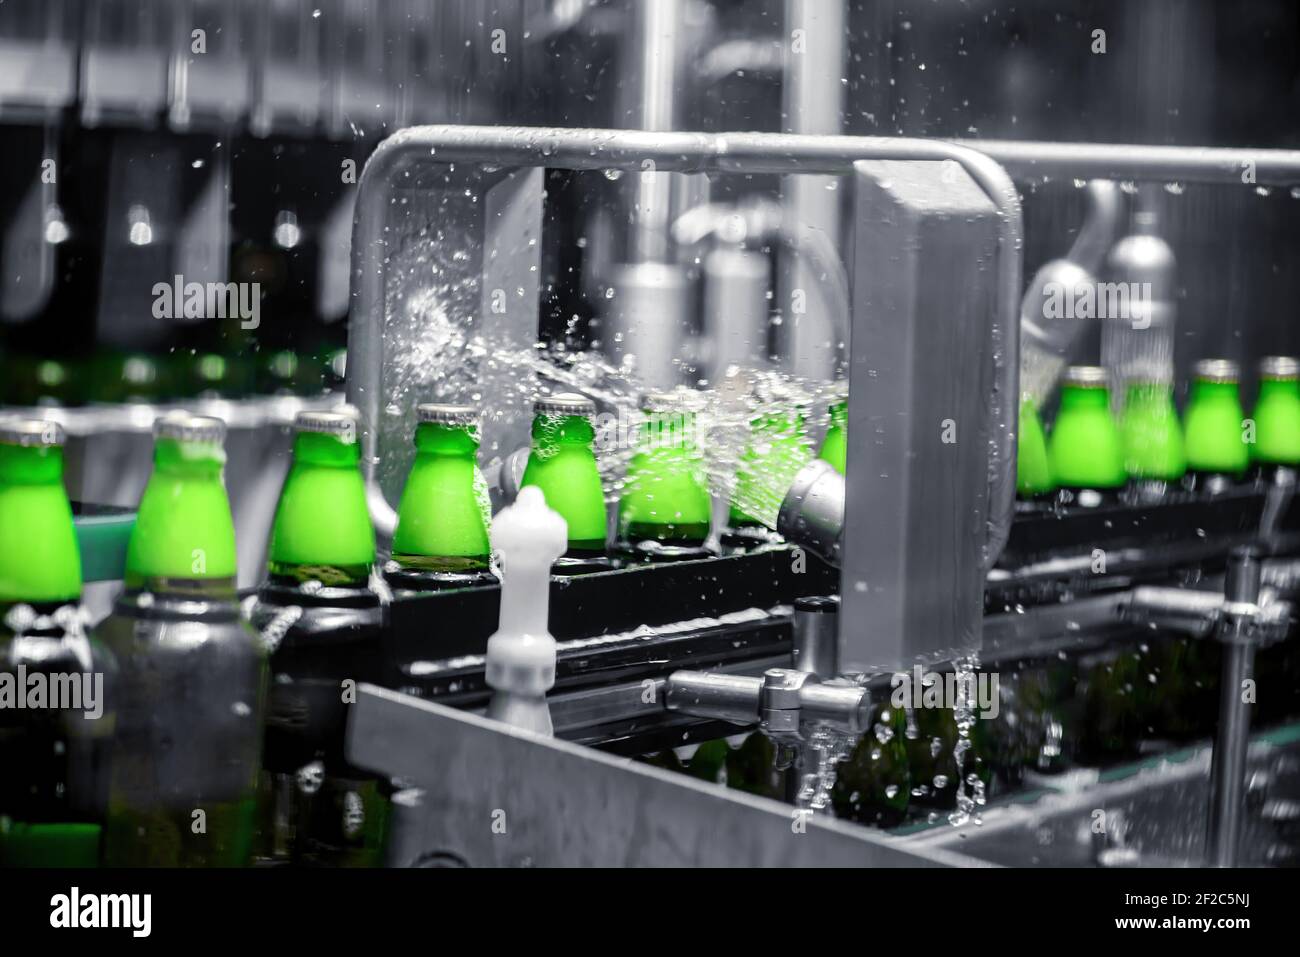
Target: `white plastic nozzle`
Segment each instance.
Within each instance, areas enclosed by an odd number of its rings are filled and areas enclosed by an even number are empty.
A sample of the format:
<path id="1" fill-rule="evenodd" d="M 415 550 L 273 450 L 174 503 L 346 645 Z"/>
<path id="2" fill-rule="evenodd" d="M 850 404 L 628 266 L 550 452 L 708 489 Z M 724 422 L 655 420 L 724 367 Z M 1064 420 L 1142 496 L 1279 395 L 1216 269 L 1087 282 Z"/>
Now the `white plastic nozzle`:
<path id="1" fill-rule="evenodd" d="M 567 525 L 564 518 L 547 506 L 543 492 L 535 486 L 522 487 L 514 504 L 502 510 L 492 522 L 491 543 L 498 556 L 502 581 L 498 631 L 488 641 L 485 675 L 487 684 L 494 689 L 487 715 L 526 730 L 549 735 L 553 730 L 545 695 L 555 682 L 556 644 L 548 629 L 550 572 L 552 564 L 567 550 Z"/>

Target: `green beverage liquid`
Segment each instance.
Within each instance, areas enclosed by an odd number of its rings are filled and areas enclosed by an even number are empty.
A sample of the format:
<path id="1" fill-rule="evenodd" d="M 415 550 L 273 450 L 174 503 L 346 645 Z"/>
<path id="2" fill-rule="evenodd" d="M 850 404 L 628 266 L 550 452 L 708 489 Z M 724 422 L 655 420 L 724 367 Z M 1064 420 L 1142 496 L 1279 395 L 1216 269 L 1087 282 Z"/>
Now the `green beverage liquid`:
<path id="1" fill-rule="evenodd" d="M 1187 469 L 1182 430 L 1173 401 L 1172 386 L 1159 383 L 1134 383 L 1129 386 L 1120 425 L 1125 451 L 1125 468 L 1130 478 L 1151 480 L 1172 481 L 1179 480 Z"/>
<path id="2" fill-rule="evenodd" d="M 1123 444 L 1109 408 L 1109 390 L 1103 386 L 1066 384 L 1062 391 L 1059 410 L 1048 443 L 1048 457 L 1050 472 L 1059 487 L 1103 490 L 1123 487 L 1127 477 L 1124 466 Z"/>
<path id="3" fill-rule="evenodd" d="M 532 446 L 521 484 L 537 486 L 543 491 L 547 505 L 562 516 L 568 524 L 568 552 L 589 555 L 603 554 L 606 546 L 607 521 L 603 489 L 593 448 L 594 428 L 586 415 L 539 414 L 535 416 L 532 428 Z"/>
<path id="4" fill-rule="evenodd" d="M 838 401 L 829 407 L 830 424 L 817 457 L 829 463 L 841 474 L 846 474 L 847 440 L 847 401 Z"/>
<path id="5" fill-rule="evenodd" d="M 1259 394 L 1254 410 L 1256 429 L 1256 441 L 1253 447 L 1253 458 L 1256 463 L 1300 467 L 1300 381 L 1295 378 L 1277 378 L 1263 377 L 1260 382 Z"/>
<path id="6" fill-rule="evenodd" d="M 1049 463 L 1046 439 L 1035 401 L 1027 394 L 1022 397 L 1019 414 L 1019 438 L 1017 450 L 1017 494 L 1023 498 L 1029 498 L 1053 491 L 1055 487 Z"/>
<path id="7" fill-rule="evenodd" d="M 630 542 L 652 540 L 675 545 L 698 545 L 707 538 L 710 527 L 710 498 L 705 484 L 703 460 L 694 438 L 695 416 L 690 411 L 649 412 L 640 434 L 640 449 L 631 460 L 619 508 L 619 537 Z"/>
<path id="8" fill-rule="evenodd" d="M 141 498 L 135 526 L 129 541 L 125 576 L 128 589 L 139 589 L 148 581 L 227 581 L 232 583 L 237 571 L 233 520 L 222 476 L 225 456 L 221 448 L 160 437 L 155 444 L 154 469 Z"/>
<path id="9" fill-rule="evenodd" d="M 375 536 L 366 505 L 364 482 L 359 470 L 359 447 L 354 438 L 300 430 L 294 439 L 293 461 L 283 487 L 272 528 L 269 549 L 269 569 L 272 576 L 297 582 L 316 580 L 325 585 L 364 587 L 375 560 Z"/>
<path id="10" fill-rule="evenodd" d="M 76 613 L 82 587 L 80 559 L 71 510 L 62 482 L 63 456 L 59 432 L 39 423 L 21 423 L 28 445 L 0 435 L 0 672 L 20 695 L 28 692 L 17 680 L 44 674 L 48 683 L 60 676 L 100 675 L 105 699 L 111 690 L 112 660 L 91 636 L 79 638 L 79 625 L 58 624 L 60 615 Z M 101 772 L 106 740 L 113 728 L 112 699 L 100 700 L 101 716 L 89 718 L 89 701 L 85 710 L 0 707 L 0 826 L 0 867 L 92 867 L 98 864 L 102 817 Z"/>
<path id="11" fill-rule="evenodd" d="M 803 413 L 797 410 L 789 413 L 773 413 L 759 416 L 751 423 L 751 439 L 740 458 L 729 515 L 729 524 L 734 528 L 764 526 L 763 520 L 746 511 L 754 503 L 761 503 L 770 520 L 774 518 L 797 470 L 811 458 Z"/>
<path id="12" fill-rule="evenodd" d="M 111 866 L 237 866 L 249 863 L 254 841 L 267 666 L 262 642 L 240 616 L 235 593 L 235 548 L 233 522 L 222 478 L 225 455 L 212 421 L 189 418 L 185 438 L 167 434 L 176 421 L 159 420 L 152 473 L 142 498 L 127 554 L 126 591 L 101 629 L 106 643 L 117 654 L 120 670 L 118 726 L 113 748 L 104 859 Z M 207 422 L 200 438 L 193 424 Z"/>
<path id="13" fill-rule="evenodd" d="M 475 462 L 479 444 L 475 426 L 420 422 L 415 435 L 416 457 L 402 494 L 393 542 L 393 558 L 406 569 L 426 571 L 459 572 L 488 569 L 490 552 L 489 535 L 490 511 L 486 483 Z"/>
<path id="14" fill-rule="evenodd" d="M 62 483 L 63 453 L 61 447 L 49 445 L 24 447 L 0 442 L 0 606 L 15 603 L 77 602 L 81 593 L 81 564 L 70 505 Z"/>
<path id="15" fill-rule="evenodd" d="M 1194 472 L 1235 476 L 1243 475 L 1249 464 L 1251 447 L 1244 441 L 1243 428 L 1244 415 L 1240 403 L 1237 382 L 1211 381 L 1199 378 L 1194 381 L 1185 416 L 1185 436 L 1187 467 Z"/>

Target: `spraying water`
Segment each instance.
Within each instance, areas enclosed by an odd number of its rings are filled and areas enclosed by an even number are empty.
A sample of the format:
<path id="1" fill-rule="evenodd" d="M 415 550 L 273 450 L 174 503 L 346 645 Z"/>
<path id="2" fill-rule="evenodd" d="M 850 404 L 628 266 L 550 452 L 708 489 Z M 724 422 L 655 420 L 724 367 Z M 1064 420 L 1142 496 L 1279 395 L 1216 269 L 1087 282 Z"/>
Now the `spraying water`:
<path id="1" fill-rule="evenodd" d="M 715 388 L 678 388 L 696 415 L 693 435 L 671 432 L 699 452 L 701 468 L 711 494 L 762 525 L 775 529 L 781 504 L 797 472 L 813 458 L 813 435 L 824 431 L 829 420 L 827 408 L 838 396 L 835 383 L 794 377 L 778 370 L 730 367 Z M 464 329 L 448 331 L 457 338 L 453 348 L 426 350 L 424 359 L 447 367 L 438 388 L 453 394 L 468 394 L 485 404 L 485 419 L 494 416 L 492 397 L 476 396 L 470 382 L 485 372 L 518 394 L 508 397 L 525 403 L 540 393 L 581 392 L 606 409 L 595 417 L 597 456 L 607 503 L 616 503 L 621 496 L 629 463 L 640 447 L 644 417 L 641 407 L 647 390 L 625 365 L 617 365 L 599 353 L 539 345 L 525 349 L 504 347 L 484 337 L 464 335 Z"/>

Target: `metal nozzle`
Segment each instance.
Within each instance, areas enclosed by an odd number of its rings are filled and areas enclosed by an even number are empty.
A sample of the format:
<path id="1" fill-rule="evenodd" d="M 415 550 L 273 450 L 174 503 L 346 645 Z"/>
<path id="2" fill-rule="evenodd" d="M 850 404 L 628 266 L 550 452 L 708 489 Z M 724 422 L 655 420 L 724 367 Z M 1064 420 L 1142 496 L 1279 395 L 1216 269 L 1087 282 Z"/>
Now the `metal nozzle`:
<path id="1" fill-rule="evenodd" d="M 862 686 L 820 682 L 813 675 L 789 669 L 771 668 L 761 677 L 678 670 L 668 677 L 664 702 L 665 710 L 743 724 L 758 721 L 766 733 L 779 739 L 797 739 L 810 728 L 828 725 L 851 734 L 861 734 L 870 726 L 871 702 L 866 689 Z"/>
<path id="2" fill-rule="evenodd" d="M 11 419 L 0 421 L 0 444 L 24 447 L 60 447 L 64 445 L 66 437 L 63 427 L 56 422 L 39 419 Z"/>
<path id="3" fill-rule="evenodd" d="M 529 446 L 521 446 L 503 459 L 495 471 L 489 478 L 489 485 L 499 490 L 503 502 L 507 504 L 515 500 L 522 485 L 522 479 L 530 452 Z"/>
<path id="4" fill-rule="evenodd" d="M 794 638 L 793 657 L 795 669 L 825 678 L 833 677 L 839 674 L 838 639 L 838 626 L 840 602 L 838 596 L 799 597 L 794 604 L 793 627 Z"/>
<path id="5" fill-rule="evenodd" d="M 792 543 L 806 548 L 833 565 L 839 566 L 845 503 L 845 478 L 827 462 L 817 458 L 800 469 L 785 496 L 778 515 L 777 531 Z"/>
<path id="6" fill-rule="evenodd" d="M 172 439 L 180 441 L 219 444 L 223 443 L 226 436 L 226 425 L 224 421 L 215 417 L 195 415 L 182 410 L 166 413 L 154 420 L 153 433 L 155 439 Z"/>

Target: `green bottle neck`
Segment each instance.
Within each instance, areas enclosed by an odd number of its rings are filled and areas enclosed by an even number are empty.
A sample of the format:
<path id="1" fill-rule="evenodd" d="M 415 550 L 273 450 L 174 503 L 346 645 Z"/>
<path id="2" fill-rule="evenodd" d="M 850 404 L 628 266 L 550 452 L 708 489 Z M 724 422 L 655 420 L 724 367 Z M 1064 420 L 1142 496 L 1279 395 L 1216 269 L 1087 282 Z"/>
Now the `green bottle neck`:
<path id="1" fill-rule="evenodd" d="M 236 571 L 234 530 L 228 497 L 222 479 L 225 455 L 219 444 L 162 438 L 155 443 L 154 468 L 141 499 L 135 525 L 128 546 L 125 581 L 128 589 L 206 597 L 228 597 L 234 594 Z"/>
<path id="2" fill-rule="evenodd" d="M 1061 393 L 1059 414 L 1067 412 L 1104 410 L 1109 411 L 1109 390 L 1104 388 L 1073 386 L 1065 386 Z"/>
<path id="3" fill-rule="evenodd" d="M 698 448 L 695 431 L 696 416 L 692 412 L 644 412 L 645 419 L 642 425 L 639 439 L 640 451 L 657 453 L 674 452 L 684 456 L 696 452 Z"/>
<path id="4" fill-rule="evenodd" d="M 358 444 L 335 435 L 299 431 L 294 440 L 293 459 L 280 499 L 272 529 L 268 560 L 271 577 L 286 583 L 317 581 L 332 587 L 366 587 L 375 560 L 376 546 L 365 497 L 364 482 L 359 470 L 360 454 Z"/>
<path id="5" fill-rule="evenodd" d="M 1138 383 L 1130 383 L 1126 391 L 1126 409 L 1137 408 L 1148 408 L 1162 411 L 1171 406 L 1173 399 L 1173 388 L 1171 384 L 1157 383 Z"/>
<path id="6" fill-rule="evenodd" d="M 0 483 L 7 485 L 61 485 L 63 468 L 63 452 L 59 446 L 21 446 L 0 444 Z"/>
<path id="7" fill-rule="evenodd" d="M 831 428 L 841 429 L 845 429 L 847 425 L 847 401 L 842 401 L 832 404 L 829 408 L 830 424 Z"/>
<path id="8" fill-rule="evenodd" d="M 1258 401 L 1262 402 L 1280 399 L 1290 401 L 1300 401 L 1300 380 L 1292 379 L 1278 379 L 1266 378 L 1260 380 Z"/>
<path id="9" fill-rule="evenodd" d="M 1215 382 L 1198 379 L 1194 381 L 1189 398 L 1189 403 L 1239 404 L 1239 385 L 1234 382 Z"/>
<path id="10" fill-rule="evenodd" d="M 415 436 L 415 444 L 418 456 L 441 456 L 464 459 L 472 463 L 476 461 L 479 445 L 479 440 L 474 427 L 449 425 L 439 423 L 425 422 L 418 425 Z"/>
<path id="11" fill-rule="evenodd" d="M 70 505 L 62 484 L 63 452 L 59 446 L 24 447 L 0 444 L 0 612 L 19 602 L 33 604 L 76 602 L 80 599 L 82 588 L 81 564 Z"/>
<path id="12" fill-rule="evenodd" d="M 534 418 L 531 432 L 534 448 L 544 455 L 562 452 L 585 451 L 592 454 L 595 434 L 593 424 L 586 416 L 580 415 L 565 416 L 539 415 Z"/>
<path id="13" fill-rule="evenodd" d="M 1022 395 L 1019 413 L 1019 434 L 1017 446 L 1017 494 L 1027 499 L 1053 491 L 1055 487 L 1051 474 L 1048 459 L 1045 434 L 1039 416 L 1036 403 L 1028 393 Z"/>

